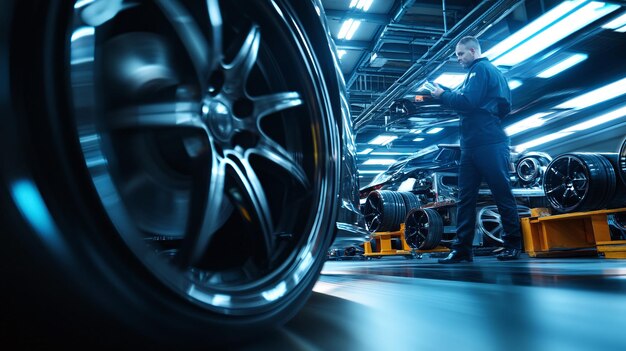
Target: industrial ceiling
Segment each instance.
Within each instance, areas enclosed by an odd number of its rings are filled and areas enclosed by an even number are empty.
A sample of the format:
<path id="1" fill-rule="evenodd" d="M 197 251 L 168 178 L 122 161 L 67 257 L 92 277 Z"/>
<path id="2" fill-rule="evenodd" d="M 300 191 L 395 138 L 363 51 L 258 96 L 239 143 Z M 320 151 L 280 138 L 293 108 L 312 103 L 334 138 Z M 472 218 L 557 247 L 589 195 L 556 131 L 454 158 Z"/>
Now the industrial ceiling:
<path id="1" fill-rule="evenodd" d="M 416 95 L 423 95 L 420 86 L 427 80 L 454 86 L 461 82 L 465 73 L 454 57 L 455 44 L 462 36 L 471 35 L 479 37 L 485 55 L 504 72 L 513 90 L 513 112 L 503 123 L 511 137 L 511 145 L 517 151 L 541 150 L 555 154 L 567 151 L 583 151 L 606 152 L 618 147 L 616 140 L 623 140 L 626 131 L 626 64 L 620 53 L 626 52 L 626 9 L 624 1 L 490 0 L 321 0 L 337 49 L 347 88 L 356 137 L 361 186 L 366 184 L 390 163 L 432 145 L 458 143 L 458 115 L 428 98 L 416 104 Z M 575 63 L 550 77 L 551 71 L 567 62 Z M 392 139 L 381 145 L 371 142 L 381 135 Z M 531 32 L 520 41 L 501 49 L 515 37 Z M 580 105 L 581 99 L 593 99 L 593 103 Z"/>

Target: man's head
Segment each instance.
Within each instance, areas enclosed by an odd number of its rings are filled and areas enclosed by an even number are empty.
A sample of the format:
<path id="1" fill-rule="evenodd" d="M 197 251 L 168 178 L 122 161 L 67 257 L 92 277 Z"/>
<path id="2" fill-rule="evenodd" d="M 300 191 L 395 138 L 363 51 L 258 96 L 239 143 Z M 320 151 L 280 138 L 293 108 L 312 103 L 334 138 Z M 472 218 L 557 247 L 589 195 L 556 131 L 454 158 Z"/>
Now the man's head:
<path id="1" fill-rule="evenodd" d="M 465 68 L 469 67 L 475 60 L 481 57 L 481 50 L 480 45 L 478 41 L 475 37 L 467 36 L 461 39 L 456 46 L 456 54 L 458 62 Z"/>

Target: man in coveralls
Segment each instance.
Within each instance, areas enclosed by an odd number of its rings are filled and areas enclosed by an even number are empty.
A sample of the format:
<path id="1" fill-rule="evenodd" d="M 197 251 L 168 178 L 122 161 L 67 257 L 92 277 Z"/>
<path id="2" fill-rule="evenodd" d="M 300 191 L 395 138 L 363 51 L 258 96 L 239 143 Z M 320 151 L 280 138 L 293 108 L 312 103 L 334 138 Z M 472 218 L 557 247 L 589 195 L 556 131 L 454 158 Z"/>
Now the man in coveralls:
<path id="1" fill-rule="evenodd" d="M 498 260 L 518 260 L 521 250 L 521 239 L 517 207 L 512 192 L 508 174 L 510 158 L 509 139 L 501 125 L 501 121 L 511 110 L 511 94 L 505 76 L 486 58 L 482 58 L 480 44 L 475 37 L 463 37 L 456 46 L 456 55 L 459 63 L 469 70 L 462 86 L 452 91 L 444 90 L 435 84 L 436 89 L 431 94 L 436 98 L 441 99 L 442 103 L 457 111 L 460 116 L 460 135 L 461 157 L 459 172 L 459 201 L 457 211 L 457 236 L 452 246 L 452 250 L 446 258 L 440 259 L 439 263 L 447 264 L 473 261 L 472 246 L 476 221 L 476 204 L 480 184 L 483 178 L 488 184 L 501 216 L 504 232 L 502 236 L 504 249 L 496 256 Z"/>

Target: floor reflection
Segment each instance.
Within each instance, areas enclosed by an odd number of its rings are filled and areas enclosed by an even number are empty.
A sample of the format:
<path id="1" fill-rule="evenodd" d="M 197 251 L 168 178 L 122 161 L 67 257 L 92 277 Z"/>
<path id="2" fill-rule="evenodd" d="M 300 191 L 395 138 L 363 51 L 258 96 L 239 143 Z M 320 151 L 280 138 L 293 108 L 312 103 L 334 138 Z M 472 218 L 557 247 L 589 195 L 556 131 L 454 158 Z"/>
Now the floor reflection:
<path id="1" fill-rule="evenodd" d="M 327 262 L 311 298 L 301 312 L 288 324 L 252 344 L 242 346 L 242 350 L 523 350 L 626 350 L 626 261 L 600 259 L 524 259 L 513 262 L 499 262 L 491 257 L 477 257 L 475 263 L 446 266 L 439 265 L 434 258 L 410 260 L 392 258 L 371 261 Z"/>

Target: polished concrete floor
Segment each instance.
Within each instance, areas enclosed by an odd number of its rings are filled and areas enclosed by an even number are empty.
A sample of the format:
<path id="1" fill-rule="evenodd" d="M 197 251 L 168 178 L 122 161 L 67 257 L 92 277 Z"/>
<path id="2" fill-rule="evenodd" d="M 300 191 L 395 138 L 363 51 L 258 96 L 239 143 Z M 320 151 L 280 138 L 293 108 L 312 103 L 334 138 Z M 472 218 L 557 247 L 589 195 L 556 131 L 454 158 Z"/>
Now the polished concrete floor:
<path id="1" fill-rule="evenodd" d="M 247 350 L 427 350 L 546 350 L 555 351 L 578 350 L 626 350 L 626 261 L 600 258 L 577 258 L 541 259 L 524 256 L 518 261 L 500 262 L 493 257 L 476 257 L 474 262 L 454 265 L 439 265 L 435 258 L 425 256 L 419 260 L 391 257 L 368 261 L 328 261 L 310 299 L 302 311 L 287 325 L 240 349 Z"/>

